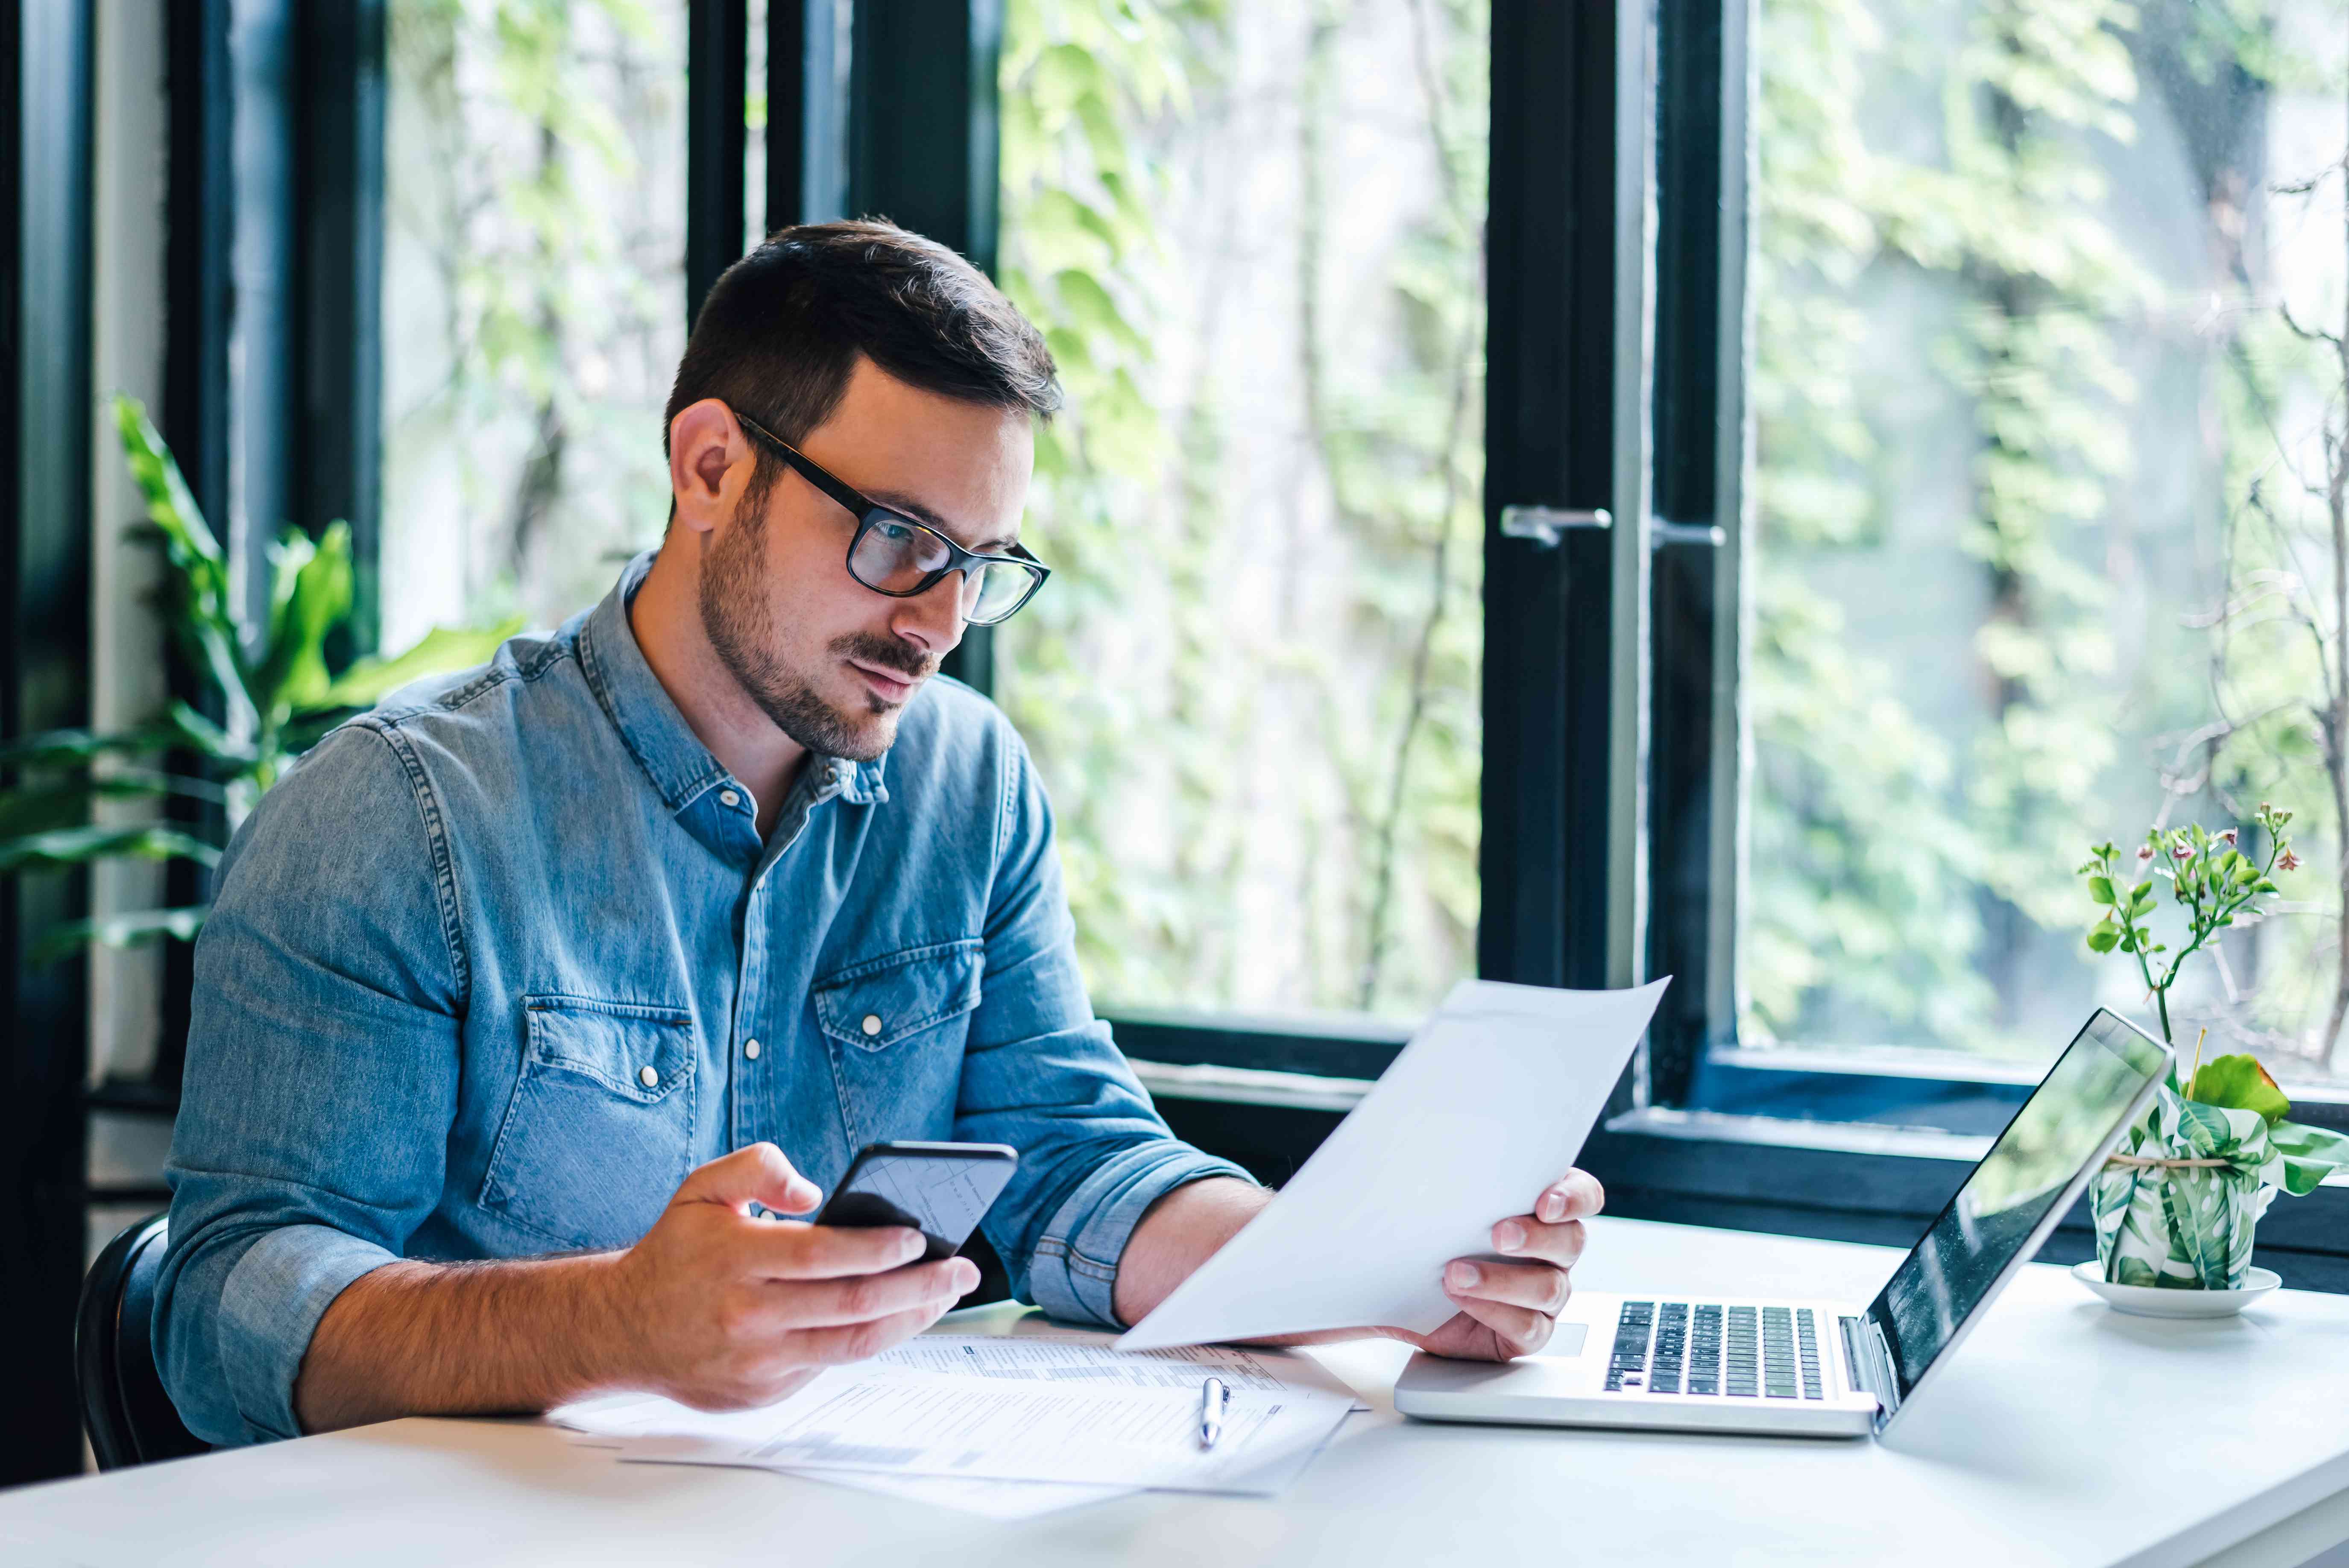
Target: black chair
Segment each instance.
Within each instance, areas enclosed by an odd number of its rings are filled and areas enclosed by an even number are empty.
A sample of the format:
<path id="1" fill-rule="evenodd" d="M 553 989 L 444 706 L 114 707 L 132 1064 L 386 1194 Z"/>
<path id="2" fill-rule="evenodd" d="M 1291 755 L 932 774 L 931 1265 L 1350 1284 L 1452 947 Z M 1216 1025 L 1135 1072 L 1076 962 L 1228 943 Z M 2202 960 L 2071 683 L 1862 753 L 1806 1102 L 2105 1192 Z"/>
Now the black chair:
<path id="1" fill-rule="evenodd" d="M 150 1329 L 157 1280 L 165 1251 L 168 1215 L 158 1213 L 129 1225 L 109 1243 L 86 1276 L 78 1309 L 75 1342 L 77 1378 L 84 1425 L 101 1471 L 205 1452 L 209 1447 L 188 1431 L 160 1382 L 152 1354 Z"/>

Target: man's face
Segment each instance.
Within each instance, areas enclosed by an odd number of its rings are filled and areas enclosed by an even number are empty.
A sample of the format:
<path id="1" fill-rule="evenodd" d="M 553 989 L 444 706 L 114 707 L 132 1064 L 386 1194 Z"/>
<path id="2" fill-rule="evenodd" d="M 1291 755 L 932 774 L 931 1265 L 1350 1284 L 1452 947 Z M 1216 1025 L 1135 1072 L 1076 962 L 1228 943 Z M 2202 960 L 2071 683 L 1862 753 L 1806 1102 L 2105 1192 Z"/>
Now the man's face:
<path id="1" fill-rule="evenodd" d="M 745 692 L 789 738 L 813 751 L 868 761 L 889 749 L 904 707 L 963 635 L 961 573 L 951 573 L 921 595 L 895 599 L 864 587 L 844 564 L 860 519 L 788 469 L 762 498 L 749 496 L 704 543 L 698 585 L 699 608 L 709 642 Z M 860 359 L 835 413 L 796 445 L 807 457 L 874 500 L 937 529 L 969 550 L 999 554 L 1015 541 L 1032 467 L 1032 435 L 1028 417 L 917 390 Z"/>

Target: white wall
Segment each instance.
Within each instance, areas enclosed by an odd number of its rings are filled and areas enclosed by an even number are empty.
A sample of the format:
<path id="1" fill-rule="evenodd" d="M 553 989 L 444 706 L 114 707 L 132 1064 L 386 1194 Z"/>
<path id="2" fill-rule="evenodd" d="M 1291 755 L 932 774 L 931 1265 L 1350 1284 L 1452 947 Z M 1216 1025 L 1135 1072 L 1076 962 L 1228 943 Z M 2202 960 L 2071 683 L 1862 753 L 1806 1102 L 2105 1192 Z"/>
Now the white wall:
<path id="1" fill-rule="evenodd" d="M 95 727 L 109 730 L 153 719 L 168 700 L 165 653 L 150 598 L 160 576 L 160 552 L 126 535 L 144 511 L 123 461 L 106 399 L 118 389 L 159 407 L 163 385 L 167 99 L 165 94 L 165 0 L 99 0 L 97 9 L 94 173 L 93 386 L 98 403 L 93 409 L 92 717 Z M 161 954 L 151 946 L 125 952 L 96 949 L 90 966 L 90 1071 L 94 1078 L 142 1072 L 154 1059 L 160 1020 Z M 163 900 L 162 869 L 142 863 L 109 863 L 98 869 L 93 880 L 93 907 L 98 913 L 153 907 Z M 102 805 L 102 820 L 130 819 L 154 812 L 147 801 Z"/>

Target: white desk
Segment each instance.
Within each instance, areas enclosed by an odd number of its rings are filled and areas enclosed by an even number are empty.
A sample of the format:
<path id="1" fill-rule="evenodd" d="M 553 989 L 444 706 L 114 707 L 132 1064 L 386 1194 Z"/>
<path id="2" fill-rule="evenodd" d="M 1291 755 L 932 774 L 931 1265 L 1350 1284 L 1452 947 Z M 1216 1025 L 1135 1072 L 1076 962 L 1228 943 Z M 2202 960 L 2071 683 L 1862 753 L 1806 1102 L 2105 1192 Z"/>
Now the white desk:
<path id="1" fill-rule="evenodd" d="M 2282 1291 L 2235 1320 L 2159 1324 L 2114 1315 L 2053 1267 L 2033 1267 L 2012 1288 L 1896 1435 L 1897 1445 L 1427 1425 L 1401 1420 L 1385 1401 L 1402 1347 L 1375 1343 L 1319 1352 L 1377 1408 L 1354 1417 L 1295 1488 L 1274 1501 L 1144 1493 L 1031 1522 L 1001 1524 L 803 1480 L 748 1471 L 616 1464 L 532 1421 L 411 1421 L 0 1493 L 0 1559 L 12 1566 L 148 1564 L 647 1563 L 1077 1564 L 1532 1563 L 1852 1564 L 2225 1564 L 2231 1568 L 2294 1568 L 2349 1536 L 2349 1297 Z M 1871 1295 L 1897 1258 L 1885 1250 L 1601 1219 L 1578 1278 L 1591 1289 Z"/>

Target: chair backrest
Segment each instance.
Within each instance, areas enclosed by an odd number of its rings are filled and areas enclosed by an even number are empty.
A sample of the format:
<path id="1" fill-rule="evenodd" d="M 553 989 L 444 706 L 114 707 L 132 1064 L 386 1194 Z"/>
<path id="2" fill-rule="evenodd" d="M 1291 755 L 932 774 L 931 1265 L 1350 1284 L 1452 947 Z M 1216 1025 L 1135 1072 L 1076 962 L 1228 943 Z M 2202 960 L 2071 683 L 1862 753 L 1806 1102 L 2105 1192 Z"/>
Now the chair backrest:
<path id="1" fill-rule="evenodd" d="M 150 1333 L 156 1285 L 165 1251 L 168 1215 L 158 1213 L 131 1224 L 112 1239 L 89 1269 L 80 1295 L 76 1326 L 76 1370 L 83 1419 L 98 1467 L 105 1470 L 204 1452 L 208 1447 L 188 1431 L 162 1386 L 154 1363 Z"/>

